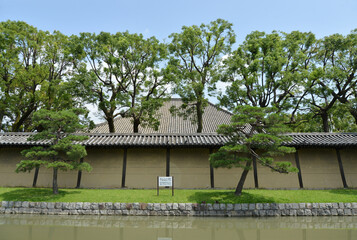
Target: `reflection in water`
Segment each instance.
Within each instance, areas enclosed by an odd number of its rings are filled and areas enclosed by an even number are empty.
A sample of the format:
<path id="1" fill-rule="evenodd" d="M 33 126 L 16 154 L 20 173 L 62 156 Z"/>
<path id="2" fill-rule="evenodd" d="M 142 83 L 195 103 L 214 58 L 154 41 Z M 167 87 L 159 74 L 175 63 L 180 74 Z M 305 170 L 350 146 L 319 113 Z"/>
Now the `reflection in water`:
<path id="1" fill-rule="evenodd" d="M 283 239 L 298 240 L 329 239 L 348 240 L 357 239 L 357 217 L 285 217 L 263 218 L 213 218 L 185 217 L 147 217 L 103 216 L 43 216 L 21 215 L 0 215 L 0 240 L 14 239 L 29 240 L 54 240 L 58 239 L 73 240 L 86 240 L 97 239 L 101 240 L 114 239 L 126 240 L 131 239 L 176 240 L 187 240 L 191 239 L 200 240 L 223 240 L 227 239 L 248 240 L 252 239 L 257 240 L 276 240 Z"/>

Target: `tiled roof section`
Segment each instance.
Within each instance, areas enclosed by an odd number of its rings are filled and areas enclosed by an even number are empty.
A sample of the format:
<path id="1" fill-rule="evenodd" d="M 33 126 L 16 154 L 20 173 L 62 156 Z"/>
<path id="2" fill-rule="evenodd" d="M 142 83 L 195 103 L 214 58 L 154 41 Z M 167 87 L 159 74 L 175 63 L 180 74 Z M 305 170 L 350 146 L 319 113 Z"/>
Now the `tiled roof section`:
<path id="1" fill-rule="evenodd" d="M 177 108 L 181 106 L 183 100 L 174 98 L 169 101 L 165 102 L 163 106 L 158 110 L 158 113 L 160 121 L 160 125 L 157 131 L 151 128 L 144 128 L 141 126 L 139 126 L 139 133 L 149 134 L 150 133 L 162 133 L 167 134 L 178 133 L 182 134 L 195 133 L 197 132 L 197 124 L 193 124 L 189 119 L 185 119 L 177 115 L 173 116 L 170 112 L 170 108 L 173 106 L 177 107 Z M 224 124 L 230 124 L 232 114 L 229 112 L 221 109 L 214 105 L 209 103 L 207 107 L 205 108 L 203 116 L 203 129 L 202 133 L 215 133 L 219 125 Z M 131 118 L 125 118 L 117 117 L 114 122 L 116 133 L 133 133 L 133 125 L 131 122 Z M 109 133 L 108 123 L 104 122 L 104 123 L 99 124 L 90 132 L 95 133 Z"/>
<path id="2" fill-rule="evenodd" d="M 185 147 L 198 147 L 202 146 L 219 147 L 229 140 L 228 138 L 217 134 L 171 134 L 97 134 L 82 134 L 90 136 L 88 140 L 81 142 L 86 146 L 97 146 L 103 147 L 107 146 L 130 147 Z M 27 141 L 27 138 L 34 133 L 0 133 L 0 146 L 22 146 L 45 145 L 46 143 L 42 141 L 34 142 Z"/>
<path id="3" fill-rule="evenodd" d="M 290 133 L 285 135 L 292 136 L 292 141 L 283 145 L 289 146 L 312 147 L 310 146 L 319 147 L 340 147 L 357 146 L 357 133 Z"/>
<path id="4" fill-rule="evenodd" d="M 218 134 L 212 133 L 177 134 L 112 134 L 101 134 L 91 133 L 89 134 L 82 134 L 89 136 L 89 140 L 83 141 L 84 145 L 89 146 L 106 147 L 104 146 L 131 147 L 211 147 L 220 147 L 230 140 L 226 137 Z M 357 133 L 289 133 L 287 135 L 292 137 L 292 142 L 283 144 L 287 146 L 304 147 L 357 147 Z M 0 133 L 0 146 L 23 146 L 46 145 L 46 142 L 42 141 L 33 142 L 26 139 L 34 133 L 11 133 Z"/>

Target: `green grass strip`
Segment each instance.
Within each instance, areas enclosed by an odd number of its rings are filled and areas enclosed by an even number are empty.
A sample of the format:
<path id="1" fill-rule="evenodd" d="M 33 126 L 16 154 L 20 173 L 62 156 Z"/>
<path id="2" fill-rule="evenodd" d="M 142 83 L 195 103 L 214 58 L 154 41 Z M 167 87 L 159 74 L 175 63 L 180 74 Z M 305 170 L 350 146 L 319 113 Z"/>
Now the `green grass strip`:
<path id="1" fill-rule="evenodd" d="M 52 189 L 38 188 L 0 188 L 0 201 L 27 201 L 40 202 L 44 201 L 49 202 L 123 202 L 130 203 L 134 202 L 153 203 L 199 203 L 203 202 L 210 203 L 215 203 L 216 201 L 220 203 L 291 203 L 312 202 L 316 203 L 339 202 L 357 202 L 357 189 L 314 190 L 266 190 L 262 189 L 254 190 L 244 190 L 242 196 L 236 197 L 233 190 L 189 190 L 179 189 L 175 190 L 175 196 L 171 197 L 171 189 L 164 189 L 160 190 L 160 196 L 157 196 L 156 190 L 112 189 L 61 189 L 58 195 L 52 195 Z"/>

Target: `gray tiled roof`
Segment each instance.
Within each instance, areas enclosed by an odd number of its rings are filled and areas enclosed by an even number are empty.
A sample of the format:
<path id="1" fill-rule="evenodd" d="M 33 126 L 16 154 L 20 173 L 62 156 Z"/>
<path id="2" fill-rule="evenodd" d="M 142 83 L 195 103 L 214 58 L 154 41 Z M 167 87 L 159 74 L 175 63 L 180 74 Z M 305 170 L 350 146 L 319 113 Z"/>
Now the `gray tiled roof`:
<path id="1" fill-rule="evenodd" d="M 151 128 L 144 128 L 141 126 L 139 126 L 139 133 L 149 134 L 150 133 L 162 133 L 167 134 L 178 133 L 182 134 L 193 133 L 197 133 L 197 124 L 193 124 L 189 119 L 185 119 L 177 115 L 173 116 L 170 112 L 170 108 L 173 106 L 178 107 L 182 105 L 182 100 L 173 98 L 169 101 L 165 102 L 161 108 L 159 109 L 157 113 L 160 120 L 160 125 L 157 132 Z M 202 133 L 215 133 L 219 125 L 224 124 L 229 124 L 231 119 L 232 114 L 229 112 L 221 109 L 214 105 L 210 103 L 204 110 L 203 119 L 203 129 Z M 116 133 L 133 133 L 133 125 L 131 122 L 131 118 L 123 118 L 119 117 L 114 120 L 114 124 Z M 99 124 L 93 129 L 92 128 L 91 133 L 109 133 L 108 123 L 104 122 Z"/>
<path id="2" fill-rule="evenodd" d="M 89 136 L 89 140 L 83 141 L 84 146 L 102 146 L 137 147 L 178 147 L 182 146 L 193 147 L 207 146 L 214 147 L 219 147 L 229 140 L 228 138 L 217 134 L 167 134 L 114 134 L 116 133 L 102 134 L 91 133 L 89 134 L 82 134 Z M 46 145 L 46 142 L 42 141 L 34 142 L 27 141 L 27 138 L 35 133 L 17 133 L 11 132 L 9 133 L 0 133 L 0 146 L 23 146 L 42 145 Z"/>
<path id="3" fill-rule="evenodd" d="M 214 133 L 174 134 L 123 134 L 111 133 L 106 134 L 88 133 L 89 139 L 83 142 L 84 145 L 89 146 L 98 146 L 139 147 L 219 147 L 228 142 L 228 138 Z M 286 135 L 292 136 L 292 140 L 290 143 L 286 143 L 287 146 L 304 147 L 357 147 L 357 133 L 290 133 Z M 45 145 L 46 143 L 42 141 L 34 142 L 27 141 L 27 138 L 35 133 L 18 133 L 11 132 L 7 133 L 0 133 L 0 146 L 22 146 Z"/>
<path id="4" fill-rule="evenodd" d="M 285 134 L 292 137 L 292 141 L 284 145 L 291 146 L 298 146 L 302 147 L 306 146 L 308 147 L 312 146 L 319 147 L 340 147 L 357 146 L 357 133 L 288 133 L 290 134 Z"/>

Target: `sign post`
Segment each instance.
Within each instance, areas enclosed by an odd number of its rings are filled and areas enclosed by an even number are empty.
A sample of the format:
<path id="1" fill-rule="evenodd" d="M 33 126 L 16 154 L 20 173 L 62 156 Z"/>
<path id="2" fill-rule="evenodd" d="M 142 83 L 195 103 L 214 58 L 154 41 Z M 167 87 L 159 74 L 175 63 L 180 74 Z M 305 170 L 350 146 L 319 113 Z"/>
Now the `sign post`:
<path id="1" fill-rule="evenodd" d="M 163 177 L 158 176 L 157 179 L 157 196 L 159 196 L 159 188 L 162 187 L 172 187 L 172 196 L 174 196 L 174 180 L 173 176 L 169 176 Z"/>

